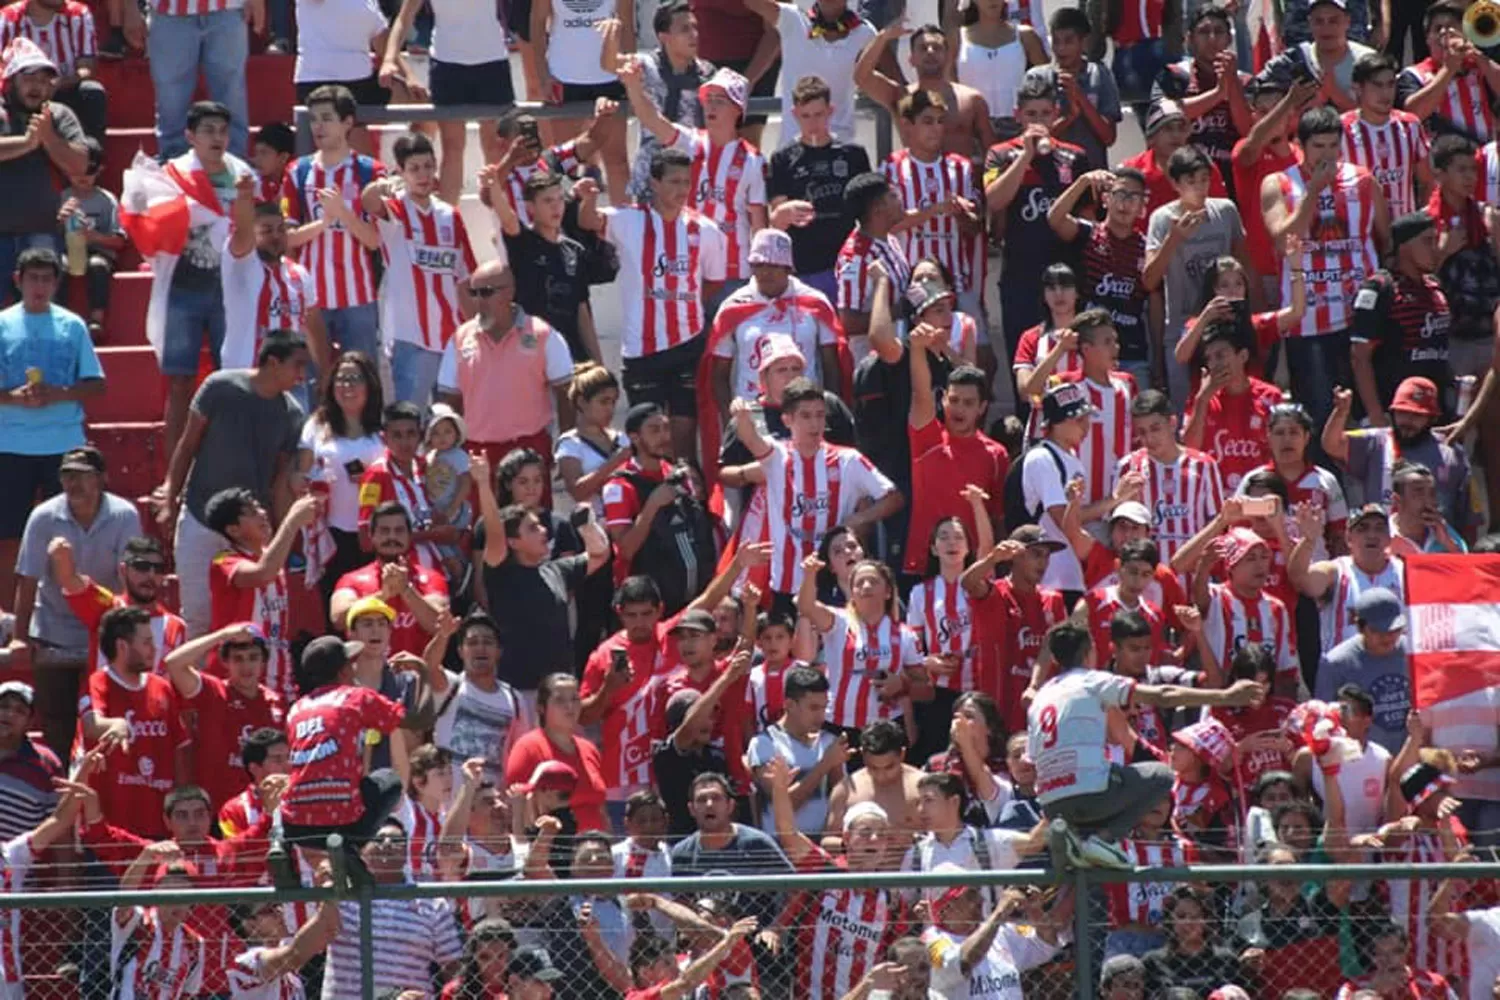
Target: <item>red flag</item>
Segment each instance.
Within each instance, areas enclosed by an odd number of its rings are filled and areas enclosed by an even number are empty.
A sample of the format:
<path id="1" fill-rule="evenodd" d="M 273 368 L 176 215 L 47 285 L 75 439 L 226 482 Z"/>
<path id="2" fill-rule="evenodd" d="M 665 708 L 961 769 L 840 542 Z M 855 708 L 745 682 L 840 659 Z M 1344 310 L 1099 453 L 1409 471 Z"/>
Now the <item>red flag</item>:
<path id="1" fill-rule="evenodd" d="M 1490 703 L 1500 700 L 1500 555 L 1413 554 L 1404 559 L 1410 659 L 1414 707 L 1421 709 L 1456 701 Z"/>

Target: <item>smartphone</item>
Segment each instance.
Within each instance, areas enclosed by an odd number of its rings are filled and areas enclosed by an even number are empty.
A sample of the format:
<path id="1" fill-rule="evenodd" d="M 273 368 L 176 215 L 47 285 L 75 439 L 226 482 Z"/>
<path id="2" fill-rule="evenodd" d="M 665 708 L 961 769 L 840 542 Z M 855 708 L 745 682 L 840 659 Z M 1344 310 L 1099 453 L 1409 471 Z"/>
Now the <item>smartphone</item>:
<path id="1" fill-rule="evenodd" d="M 1241 501 L 1241 509 L 1246 517 L 1269 517 L 1274 515 L 1276 511 L 1276 496 L 1264 496 L 1260 497 L 1246 498 Z"/>
<path id="2" fill-rule="evenodd" d="M 571 525 L 575 528 L 580 528 L 589 523 L 592 519 L 593 510 L 591 505 L 587 504 L 583 504 L 576 508 L 572 511 L 569 518 Z"/>
<path id="3" fill-rule="evenodd" d="M 630 669 L 628 654 L 624 649 L 616 648 L 611 651 L 612 665 L 612 671 L 619 673 L 628 673 Z"/>
<path id="4" fill-rule="evenodd" d="M 1237 299 L 1230 302 L 1231 311 L 1236 323 L 1243 324 L 1248 324 L 1250 321 L 1250 310 L 1248 301 L 1241 299 Z"/>
<path id="5" fill-rule="evenodd" d="M 538 124 L 536 120 L 528 116 L 518 123 L 518 134 L 524 143 L 539 148 L 541 144 Z"/>

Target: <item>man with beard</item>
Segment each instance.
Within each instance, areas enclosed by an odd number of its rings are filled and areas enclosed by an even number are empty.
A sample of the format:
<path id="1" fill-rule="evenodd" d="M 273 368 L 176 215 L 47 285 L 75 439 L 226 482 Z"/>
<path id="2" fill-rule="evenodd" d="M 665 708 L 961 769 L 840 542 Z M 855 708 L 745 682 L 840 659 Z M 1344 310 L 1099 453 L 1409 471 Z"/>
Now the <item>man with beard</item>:
<path id="1" fill-rule="evenodd" d="M 287 257 L 287 221 L 279 202 L 255 202 L 256 180 L 246 173 L 235 181 L 235 199 L 231 207 L 232 229 L 220 262 L 226 327 L 220 355 L 222 368 L 250 367 L 266 334 L 278 330 L 297 331 L 306 338 L 315 369 L 308 375 L 331 371 L 332 354 L 313 278 L 303 266 Z"/>
<path id="2" fill-rule="evenodd" d="M 73 614 L 65 587 L 67 581 L 57 575 L 48 554 L 60 538 L 76 553 L 77 562 L 96 578 L 116 585 L 121 561 L 129 540 L 140 535 L 139 516 L 132 503 L 105 490 L 104 457 L 93 447 L 81 447 L 62 455 L 60 478 L 64 493 L 38 504 L 24 521 L 17 569 L 16 629 L 10 647 L 13 652 L 30 648 L 47 742 L 60 755 L 65 754 L 72 735 L 80 675 L 93 665 L 94 630 Z M 15 489 L 13 482 L 6 480 L 7 489 Z"/>
<path id="3" fill-rule="evenodd" d="M 96 75 L 97 40 L 93 12 L 88 5 L 70 0 L 21 0 L 6 5 L 0 12 L 0 49 L 16 37 L 25 37 L 37 43 L 58 68 L 53 99 L 73 109 L 86 133 L 103 143 L 105 137 L 108 94 Z"/>
<path id="4" fill-rule="evenodd" d="M 151 614 L 158 655 L 155 672 L 163 672 L 162 660 L 186 640 L 186 623 L 160 603 L 161 589 L 167 570 L 167 563 L 160 542 L 153 538 L 138 536 L 127 539 L 117 569 L 119 581 L 123 584 L 124 592 L 117 594 L 79 571 L 72 543 L 62 535 L 53 538 L 48 547 L 53 577 L 57 582 L 73 613 L 89 632 L 92 651 L 89 661 L 102 668 L 106 662 L 97 649 L 97 628 L 104 614 L 114 607 L 133 606 L 145 607 Z"/>
<path id="5" fill-rule="evenodd" d="M 1392 556 L 1391 529 L 1386 509 L 1378 504 L 1368 504 L 1352 512 L 1348 518 L 1346 533 L 1349 554 L 1313 563 L 1312 554 L 1323 538 L 1324 512 L 1314 504 L 1305 503 L 1297 505 L 1296 520 L 1299 537 L 1288 558 L 1288 577 L 1301 593 L 1322 603 L 1321 650 L 1325 654 L 1336 645 L 1361 634 L 1355 611 L 1363 595 L 1380 587 L 1397 594 L 1404 593 L 1403 563 Z"/>
<path id="6" fill-rule="evenodd" d="M 370 517 L 369 532 L 376 559 L 365 566 L 345 574 L 337 583 L 330 602 L 331 617 L 334 622 L 345 621 L 353 605 L 362 598 L 377 596 L 394 610 L 396 616 L 392 625 L 391 652 L 421 655 L 438 623 L 439 614 L 448 608 L 448 587 L 442 572 L 425 568 L 418 560 L 411 558 L 412 538 L 410 513 L 398 502 L 391 501 L 378 506 Z"/>
<path id="7" fill-rule="evenodd" d="M 910 65 L 916 72 L 916 81 L 903 85 L 890 78 L 878 68 L 890 44 L 911 30 L 904 18 L 896 18 L 879 32 L 874 42 L 865 49 L 854 69 L 854 78 L 860 93 L 884 106 L 893 119 L 897 120 L 897 105 L 906 96 L 922 91 L 940 94 L 948 113 L 944 123 L 941 150 L 971 160 L 997 141 L 991 122 L 991 112 L 982 94 L 972 87 L 949 79 L 950 47 L 947 35 L 936 25 L 924 25 L 911 32 L 909 44 Z M 995 116 L 1008 115 L 1008 109 L 997 109 Z"/>
<path id="8" fill-rule="evenodd" d="M 696 831 L 673 846 L 671 850 L 672 876 L 737 875 L 765 876 L 793 872 L 791 864 L 772 838 L 760 829 L 734 822 L 735 800 L 728 778 L 720 774 L 704 773 L 695 778 L 690 788 L 689 809 L 697 825 Z M 781 897 L 778 893 L 741 893 L 737 910 L 742 915 L 758 916 L 763 927 L 769 927 L 778 910 Z"/>
<path id="9" fill-rule="evenodd" d="M 1432 472 L 1437 488 L 1439 510 L 1443 518 L 1471 541 L 1476 527 L 1476 503 L 1472 493 L 1470 464 L 1462 445 L 1448 443 L 1432 432 L 1441 412 L 1439 390 L 1431 379 L 1412 375 L 1398 385 L 1388 408 L 1391 426 L 1349 430 L 1347 426 L 1354 396 L 1349 389 L 1334 389 L 1334 405 L 1322 432 L 1322 447 L 1332 459 L 1339 463 L 1357 486 L 1363 501 L 1392 504 L 1394 467 L 1399 460 L 1422 464 Z"/>
<path id="10" fill-rule="evenodd" d="M 0 811 L 0 840 L 7 840 L 34 828 L 56 806 L 57 798 L 52 779 L 64 777 L 66 773 L 58 757 L 42 742 L 28 735 L 35 699 L 33 688 L 24 682 L 12 680 L 0 684 L 0 799 L 5 805 Z"/>
<path id="11" fill-rule="evenodd" d="M 13 39 L 0 56 L 0 76 L 3 80 L 3 113 L 0 117 L 0 183 L 8 195 L 0 212 L 0 272 L 7 282 L 21 250 L 33 246 L 55 248 L 60 197 L 51 179 L 54 168 L 64 176 L 84 173 L 88 167 L 83 128 L 71 108 L 52 100 L 58 76 L 58 66 L 29 38 Z"/>

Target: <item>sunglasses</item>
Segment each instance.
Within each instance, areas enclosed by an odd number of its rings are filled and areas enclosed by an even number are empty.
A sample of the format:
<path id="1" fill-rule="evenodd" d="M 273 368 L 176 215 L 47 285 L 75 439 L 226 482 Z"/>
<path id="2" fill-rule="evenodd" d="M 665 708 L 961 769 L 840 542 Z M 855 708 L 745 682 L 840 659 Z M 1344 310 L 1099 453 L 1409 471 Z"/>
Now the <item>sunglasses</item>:
<path id="1" fill-rule="evenodd" d="M 126 564 L 129 568 L 138 572 L 149 573 L 166 573 L 166 567 L 165 563 L 147 559 L 129 560 Z"/>
<path id="2" fill-rule="evenodd" d="M 353 386 L 365 384 L 365 376 L 355 373 L 337 375 L 333 381 L 335 385 L 344 386 Z"/>
<path id="3" fill-rule="evenodd" d="M 514 292 L 514 286 L 471 286 L 471 293 L 478 298 L 484 299 L 503 292 Z"/>

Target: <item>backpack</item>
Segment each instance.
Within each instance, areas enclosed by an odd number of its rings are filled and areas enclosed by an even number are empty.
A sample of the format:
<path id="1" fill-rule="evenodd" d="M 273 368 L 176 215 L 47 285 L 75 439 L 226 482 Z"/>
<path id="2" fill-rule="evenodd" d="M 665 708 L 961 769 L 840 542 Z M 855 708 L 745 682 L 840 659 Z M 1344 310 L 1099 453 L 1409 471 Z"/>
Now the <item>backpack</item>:
<path id="1" fill-rule="evenodd" d="M 1012 530 L 1019 526 L 1039 523 L 1042 511 L 1040 504 L 1035 509 L 1027 508 L 1024 496 L 1023 476 L 1026 452 L 1009 467 L 1003 487 L 1003 505 L 1006 530 Z M 1055 446 L 1045 440 L 1032 447 L 1046 450 L 1052 459 L 1060 478 L 1065 486 L 1068 480 L 1066 467 Z"/>
<path id="2" fill-rule="evenodd" d="M 715 574 L 718 552 L 713 522 L 704 505 L 693 495 L 679 488 L 673 501 L 658 512 L 642 545 L 633 558 L 630 570 L 631 574 L 648 576 L 655 581 L 662 596 L 666 615 L 675 614 L 701 593 Z M 613 477 L 629 482 L 642 502 L 662 481 L 623 469 L 614 473 Z"/>

